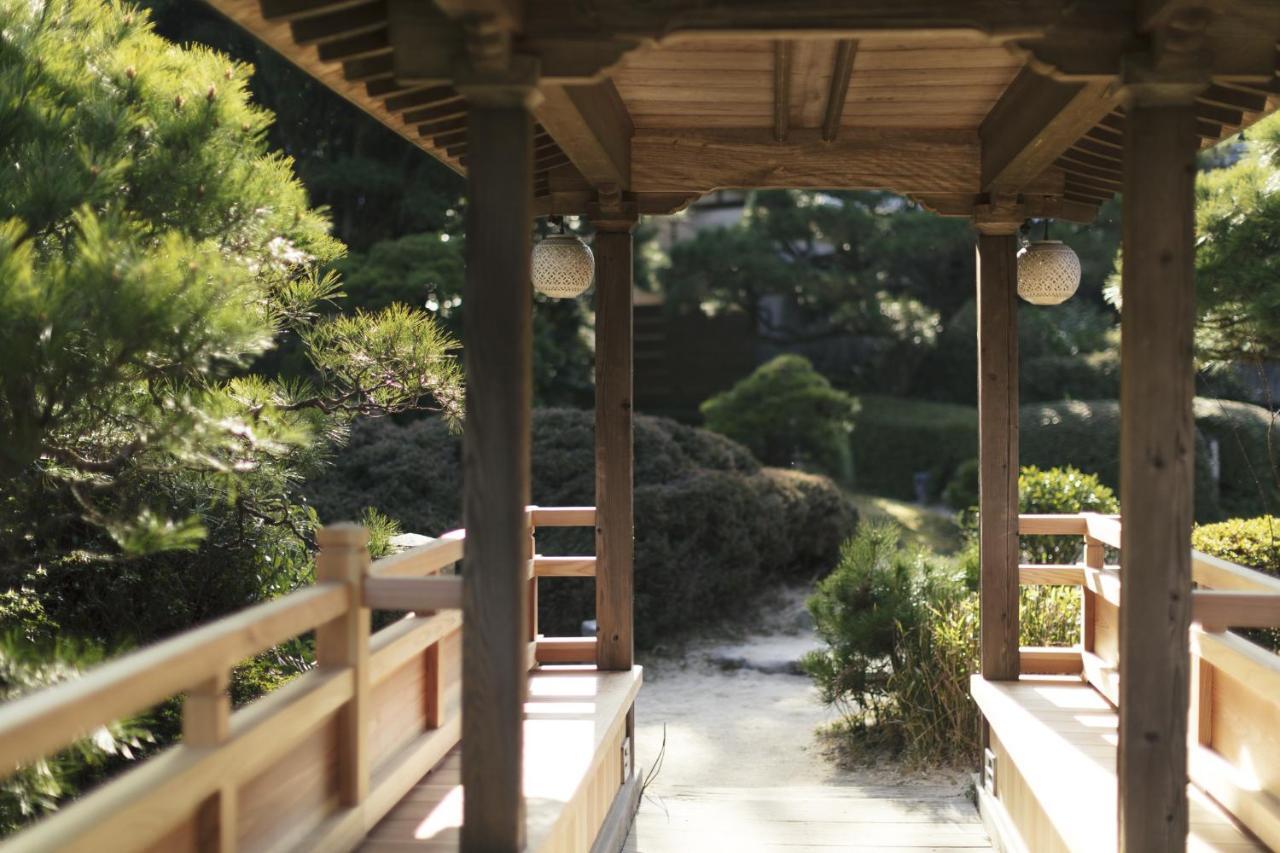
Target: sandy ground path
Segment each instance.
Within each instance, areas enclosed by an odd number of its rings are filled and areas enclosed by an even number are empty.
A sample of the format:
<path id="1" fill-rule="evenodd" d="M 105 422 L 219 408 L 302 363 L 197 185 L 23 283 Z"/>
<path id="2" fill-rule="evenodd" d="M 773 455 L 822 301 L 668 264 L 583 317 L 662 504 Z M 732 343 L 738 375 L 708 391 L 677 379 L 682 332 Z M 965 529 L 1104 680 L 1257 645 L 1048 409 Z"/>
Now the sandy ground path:
<path id="1" fill-rule="evenodd" d="M 822 705 L 808 677 L 795 672 L 794 662 L 817 643 L 803 613 L 801 592 L 785 594 L 774 620 L 757 634 L 736 642 L 710 641 L 694 644 L 679 658 L 661 657 L 645 660 L 645 683 L 637 702 L 636 746 L 638 765 L 646 774 L 661 761 L 646 790 L 625 850 L 634 853 L 699 853 L 703 851 L 859 851 L 990 849 L 987 837 L 966 794 L 967 780 L 962 773 L 909 774 L 892 765 L 843 771 L 825 757 L 814 730 L 836 716 Z"/>

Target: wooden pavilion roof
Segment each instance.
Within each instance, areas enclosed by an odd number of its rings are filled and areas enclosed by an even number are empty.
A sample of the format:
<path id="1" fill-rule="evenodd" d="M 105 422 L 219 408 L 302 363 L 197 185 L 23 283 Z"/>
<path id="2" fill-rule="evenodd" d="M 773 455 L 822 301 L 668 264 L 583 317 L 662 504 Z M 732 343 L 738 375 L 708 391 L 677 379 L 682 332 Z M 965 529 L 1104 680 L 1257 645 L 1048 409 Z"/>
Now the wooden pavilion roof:
<path id="1" fill-rule="evenodd" d="M 540 213 L 582 213 L 600 188 L 623 190 L 642 213 L 672 212 L 712 189 L 766 187 L 884 189 L 904 194 L 943 214 L 968 215 L 983 198 L 1018 197 L 1029 213 L 1087 222 L 1120 189 L 1123 118 L 1118 82 L 1148 32 L 1178 15 L 1210 6 L 1214 14 L 1197 44 L 1214 79 L 1198 100 L 1199 132 L 1206 147 L 1237 132 L 1279 105 L 1280 4 L 1272 0 L 889 0 L 706 3 L 700 0 L 304 0 L 208 0 L 216 7 L 325 84 L 460 174 L 467 168 L 466 102 L 452 85 L 452 70 L 470 41 L 509 32 L 513 51 L 538 58 L 541 70 L 535 153 L 535 209 Z"/>

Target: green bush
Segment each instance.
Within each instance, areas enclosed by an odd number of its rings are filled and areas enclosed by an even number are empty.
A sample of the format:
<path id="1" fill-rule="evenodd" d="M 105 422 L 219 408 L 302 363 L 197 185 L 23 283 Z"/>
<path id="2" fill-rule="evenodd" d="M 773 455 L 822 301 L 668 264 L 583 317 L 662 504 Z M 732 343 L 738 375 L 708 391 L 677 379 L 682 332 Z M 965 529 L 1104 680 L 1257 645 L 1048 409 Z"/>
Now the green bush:
<path id="1" fill-rule="evenodd" d="M 1102 483 L 1096 475 L 1084 473 L 1073 467 L 1056 467 L 1043 470 L 1035 466 L 1022 466 L 1019 476 L 1019 509 L 1021 513 L 1036 514 L 1070 514 L 1086 512 L 1109 514 L 1119 513 L 1120 506 L 1113 490 Z M 1078 562 L 1084 543 L 1079 536 L 1037 536 L 1022 538 L 1023 558 L 1032 563 L 1059 564 Z"/>
<path id="2" fill-rule="evenodd" d="M 704 402 L 701 408 L 707 427 L 742 444 L 766 464 L 783 467 L 797 466 L 817 470 L 849 483 L 852 474 L 849 438 L 858 406 L 853 397 L 832 387 L 829 381 L 815 370 L 807 359 L 798 355 L 781 355 L 761 366 L 730 389 Z"/>
<path id="3" fill-rule="evenodd" d="M 714 618 L 739 613 L 769 581 L 807 577 L 833 561 L 840 543 L 852 529 L 855 515 L 835 486 L 824 477 L 763 467 L 744 447 L 722 436 L 665 419 L 637 416 L 635 423 L 635 500 L 636 642 L 648 646 Z M 307 485 L 319 517 L 328 522 L 354 516 L 369 505 L 398 521 L 405 530 L 433 535 L 461 525 L 461 441 L 439 419 L 424 419 L 401 425 L 385 421 L 357 422 L 349 446 L 326 473 Z M 592 413 L 568 409 L 541 409 L 534 412 L 532 437 L 533 503 L 545 506 L 588 505 L 594 502 L 594 429 Z M 594 614 L 594 585 L 590 580 L 556 579 L 543 582 L 539 587 L 540 628 L 549 635 L 577 635 L 581 622 Z M 591 529 L 569 528 L 540 531 L 537 550 L 546 554 L 594 554 L 594 538 Z"/>
<path id="4" fill-rule="evenodd" d="M 979 482 L 980 468 L 979 461 L 975 458 L 966 461 L 957 467 L 942 494 L 943 501 L 951 508 L 960 512 L 965 512 L 977 506 L 979 501 Z"/>
<path id="5" fill-rule="evenodd" d="M 977 652 L 977 600 L 948 562 L 924 550 L 900 548 L 900 529 L 892 524 L 862 524 L 855 536 L 842 545 L 839 564 L 819 585 L 808 603 L 818 634 L 827 648 L 809 653 L 802 661 L 824 700 L 840 709 L 853 744 L 904 752 L 908 760 L 959 764 L 976 758 L 977 715 L 968 696 L 968 677 L 975 667 Z"/>
<path id="6" fill-rule="evenodd" d="M 914 476 L 918 471 L 930 474 L 930 496 L 936 498 L 961 464 L 977 455 L 977 411 L 970 406 L 866 395 L 862 397 L 857 430 L 852 441 L 857 488 L 861 491 L 907 500 L 915 500 Z"/>
<path id="7" fill-rule="evenodd" d="M 979 668 L 979 599 L 970 574 L 976 576 L 976 542 L 954 562 L 924 550 L 902 549 L 898 526 L 863 523 L 855 536 L 842 545 L 839 565 L 818 586 L 808 605 L 824 647 L 801 660 L 824 700 L 840 709 L 850 748 L 889 748 L 913 763 L 971 765 L 979 755 L 978 713 L 968 694 L 969 676 Z M 1059 590 L 1063 594 L 1024 595 L 1021 608 L 1021 642 L 1025 645 L 1069 645 L 1078 641 L 1079 597 L 1073 590 Z"/>

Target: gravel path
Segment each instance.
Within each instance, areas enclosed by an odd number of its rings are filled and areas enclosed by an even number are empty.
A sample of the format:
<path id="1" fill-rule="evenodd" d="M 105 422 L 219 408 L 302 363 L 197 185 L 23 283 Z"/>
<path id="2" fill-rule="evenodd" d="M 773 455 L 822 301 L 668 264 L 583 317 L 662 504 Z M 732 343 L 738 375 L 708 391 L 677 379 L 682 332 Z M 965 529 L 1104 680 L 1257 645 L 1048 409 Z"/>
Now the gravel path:
<path id="1" fill-rule="evenodd" d="M 825 756 L 814 730 L 836 719 L 835 712 L 822 705 L 808 677 L 798 673 L 795 662 L 805 651 L 819 646 L 803 608 L 803 590 L 780 594 L 772 619 L 756 634 L 738 641 L 705 641 L 691 645 L 680 658 L 662 657 L 645 660 L 645 684 L 637 701 L 636 749 L 639 766 L 646 775 L 658 764 L 643 797 L 639 814 L 625 850 L 635 853 L 689 853 L 693 851 L 818 850 L 991 849 L 965 792 L 968 784 L 964 773 L 906 774 L 893 765 L 843 771 Z"/>

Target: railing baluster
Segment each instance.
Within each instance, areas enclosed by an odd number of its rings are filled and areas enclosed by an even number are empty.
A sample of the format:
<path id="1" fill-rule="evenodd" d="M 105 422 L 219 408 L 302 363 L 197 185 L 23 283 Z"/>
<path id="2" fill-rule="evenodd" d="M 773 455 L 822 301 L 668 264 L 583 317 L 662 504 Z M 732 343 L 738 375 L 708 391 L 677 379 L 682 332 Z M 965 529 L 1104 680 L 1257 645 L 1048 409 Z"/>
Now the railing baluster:
<path id="1" fill-rule="evenodd" d="M 186 747 L 215 749 L 227 742 L 230 734 L 230 722 L 229 671 L 225 670 L 188 691 L 183 702 L 183 742 Z M 236 849 L 237 827 L 237 791 L 233 784 L 224 784 L 201 804 L 196 815 L 197 849 L 205 853 L 233 853 Z"/>

